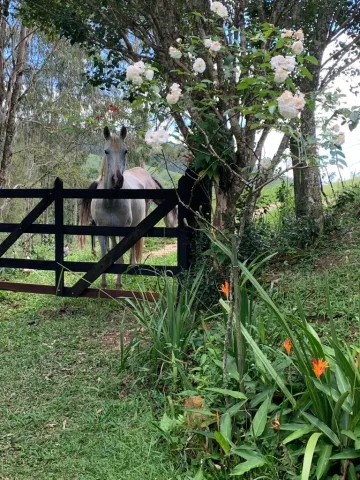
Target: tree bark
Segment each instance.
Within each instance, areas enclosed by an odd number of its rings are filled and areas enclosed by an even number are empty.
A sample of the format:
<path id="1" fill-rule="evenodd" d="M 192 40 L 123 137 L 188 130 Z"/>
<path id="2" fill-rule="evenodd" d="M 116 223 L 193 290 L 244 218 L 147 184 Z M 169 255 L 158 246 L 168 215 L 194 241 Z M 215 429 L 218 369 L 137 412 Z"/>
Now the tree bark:
<path id="1" fill-rule="evenodd" d="M 0 143 L 2 147 L 0 151 L 0 188 L 4 188 L 6 184 L 7 178 L 12 156 L 12 146 L 16 129 L 16 116 L 22 84 L 22 78 L 25 61 L 27 41 L 27 30 L 25 26 L 21 24 L 20 31 L 20 35 L 14 68 L 10 75 L 7 88 L 7 99 L 5 106 L 1 105 L 3 113 Z"/>
<path id="2" fill-rule="evenodd" d="M 298 144 L 294 139 L 291 143 L 291 150 L 294 168 L 293 170 L 294 180 L 295 209 L 297 218 L 306 218 L 313 223 L 314 233 L 321 233 L 323 228 L 323 209 L 321 193 L 321 180 L 319 167 L 315 164 L 317 156 L 316 133 L 315 113 L 308 108 L 303 111 L 301 132 L 304 139 L 314 138 L 314 142 L 304 148 L 303 144 Z"/>

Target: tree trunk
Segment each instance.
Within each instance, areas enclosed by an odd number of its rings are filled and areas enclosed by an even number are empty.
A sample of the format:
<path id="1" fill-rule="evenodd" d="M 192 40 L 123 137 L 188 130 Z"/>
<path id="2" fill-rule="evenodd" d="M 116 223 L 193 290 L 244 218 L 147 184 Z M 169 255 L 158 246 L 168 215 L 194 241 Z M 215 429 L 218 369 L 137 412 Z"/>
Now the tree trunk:
<path id="1" fill-rule="evenodd" d="M 317 146 L 315 141 L 305 148 L 301 143 L 300 145 L 295 141 L 291 141 L 291 151 L 293 158 L 293 164 L 295 205 L 295 209 L 297 218 L 307 218 L 313 225 L 315 230 L 314 233 L 321 233 L 323 228 L 323 209 L 321 193 L 321 180 L 319 168 L 315 163 L 317 158 Z M 305 140 L 309 138 L 316 138 L 316 133 L 315 114 L 308 108 L 303 112 L 302 119 L 302 126 L 301 133 Z"/>
<path id="2" fill-rule="evenodd" d="M 315 235 L 321 233 L 323 229 L 323 209 L 321 193 L 321 179 L 319 167 L 317 166 L 318 158 L 318 152 L 316 138 L 316 124 L 315 111 L 306 106 L 301 115 L 301 140 L 299 145 L 295 140 L 291 140 L 291 151 L 293 159 L 293 163 L 295 207 L 297 218 L 307 218 L 313 225 Z M 320 73 L 320 65 L 310 65 L 312 79 L 304 78 L 301 83 L 299 90 L 307 95 L 312 92 L 316 92 L 318 88 Z M 320 60 L 322 58 L 324 47 L 319 41 L 312 48 L 310 53 Z"/>
<path id="3" fill-rule="evenodd" d="M 20 31 L 20 35 L 14 68 L 10 75 L 7 90 L 8 94 L 5 106 L 1 105 L 3 116 L 0 143 L 1 147 L 0 154 L 0 188 L 4 188 L 7 178 L 12 156 L 12 148 L 16 127 L 16 115 L 18 107 L 19 98 L 21 91 L 23 70 L 25 61 L 27 41 L 27 30 L 25 26 L 21 24 Z"/>

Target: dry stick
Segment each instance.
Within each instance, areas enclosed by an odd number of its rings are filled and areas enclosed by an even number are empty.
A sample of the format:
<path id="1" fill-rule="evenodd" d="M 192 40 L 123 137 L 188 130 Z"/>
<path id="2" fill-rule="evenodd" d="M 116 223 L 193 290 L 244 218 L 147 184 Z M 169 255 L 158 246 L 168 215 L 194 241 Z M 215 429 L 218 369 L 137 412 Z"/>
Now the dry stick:
<path id="1" fill-rule="evenodd" d="M 230 340 L 231 330 L 233 318 L 234 305 L 233 298 L 233 271 L 231 271 L 230 283 L 230 287 L 229 298 L 230 306 L 226 328 L 224 343 L 223 360 L 223 388 L 226 389 L 228 384 L 227 373 L 227 368 L 228 352 Z M 229 402 L 228 396 L 226 396 L 225 399 L 227 406 Z"/>
<path id="2" fill-rule="evenodd" d="M 235 328 L 236 339 L 237 347 L 237 359 L 240 391 L 245 394 L 244 379 L 244 363 L 245 359 L 243 339 L 241 327 L 240 309 L 239 288 L 239 275 L 238 250 L 237 241 L 235 236 L 233 236 L 232 241 L 232 274 L 233 278 L 234 300 Z"/>

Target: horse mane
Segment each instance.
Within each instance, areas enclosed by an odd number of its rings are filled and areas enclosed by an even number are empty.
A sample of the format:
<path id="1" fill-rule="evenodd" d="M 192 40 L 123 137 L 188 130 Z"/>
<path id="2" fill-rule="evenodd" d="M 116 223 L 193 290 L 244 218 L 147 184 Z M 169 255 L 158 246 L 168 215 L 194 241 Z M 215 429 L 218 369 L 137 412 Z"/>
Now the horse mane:
<path id="1" fill-rule="evenodd" d="M 99 182 L 103 180 L 105 175 L 105 168 L 106 156 L 107 155 L 103 154 L 100 170 L 100 176 L 98 180 Z M 121 140 L 119 136 L 115 134 L 111 134 L 110 139 L 111 142 L 115 149 L 120 147 L 121 142 L 119 141 Z"/>

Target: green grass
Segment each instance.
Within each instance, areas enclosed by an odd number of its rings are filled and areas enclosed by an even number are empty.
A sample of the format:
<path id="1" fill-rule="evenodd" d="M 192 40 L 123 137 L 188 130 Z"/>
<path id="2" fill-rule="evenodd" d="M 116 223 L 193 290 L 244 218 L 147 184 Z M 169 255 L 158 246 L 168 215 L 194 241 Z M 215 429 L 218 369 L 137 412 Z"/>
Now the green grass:
<path id="1" fill-rule="evenodd" d="M 146 370 L 138 370 L 135 376 L 122 371 L 120 353 L 109 345 L 106 339 L 119 333 L 124 321 L 129 329 L 129 318 L 124 317 L 124 308 L 110 301 L 85 300 L 65 301 L 57 298 L 15 294 L 2 294 L 0 306 L 0 347 L 1 351 L 0 382 L 0 414 L 1 418 L 0 447 L 1 454 L 0 479 L 65 479 L 137 479 L 184 479 L 184 471 L 179 458 L 175 459 L 164 444 L 159 443 L 159 436 L 153 424 L 156 417 L 155 405 L 161 410 L 165 400 L 162 395 L 141 385 L 146 382 Z"/>
<path id="2" fill-rule="evenodd" d="M 358 240 L 360 233 L 360 225 L 350 222 L 344 224 L 342 228 L 325 236 L 308 249 L 294 254 L 275 257 L 274 261 L 266 267 L 263 277 L 266 286 L 271 289 L 271 295 L 276 304 L 289 315 L 297 311 L 296 293 L 298 294 L 302 302 L 305 313 L 321 335 L 326 336 L 330 330 L 330 324 L 326 299 L 326 293 L 329 289 L 332 310 L 339 336 L 346 339 L 356 339 L 359 333 L 360 303 L 360 246 Z"/>

